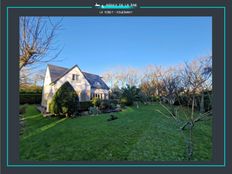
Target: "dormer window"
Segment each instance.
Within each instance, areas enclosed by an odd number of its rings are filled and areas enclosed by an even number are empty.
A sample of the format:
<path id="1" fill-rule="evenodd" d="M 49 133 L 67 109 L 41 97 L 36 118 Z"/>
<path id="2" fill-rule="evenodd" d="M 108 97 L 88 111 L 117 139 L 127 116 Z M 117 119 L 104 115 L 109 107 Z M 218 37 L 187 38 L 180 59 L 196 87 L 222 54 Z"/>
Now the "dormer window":
<path id="1" fill-rule="evenodd" d="M 79 78 L 79 75 L 75 74 L 72 74 L 72 80 L 76 80 L 76 82 Z"/>
<path id="2" fill-rule="evenodd" d="M 102 85 L 98 82 L 95 82 L 95 85 L 99 87 L 100 86 Z"/>

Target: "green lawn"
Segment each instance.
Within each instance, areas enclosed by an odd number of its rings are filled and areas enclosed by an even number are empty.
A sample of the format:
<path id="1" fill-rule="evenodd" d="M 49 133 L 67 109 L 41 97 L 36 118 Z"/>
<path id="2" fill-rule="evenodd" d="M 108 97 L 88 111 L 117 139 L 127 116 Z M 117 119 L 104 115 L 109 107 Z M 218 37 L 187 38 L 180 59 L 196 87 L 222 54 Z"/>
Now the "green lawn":
<path id="1" fill-rule="evenodd" d="M 133 161 L 181 161 L 186 160 L 186 146 L 183 137 L 174 121 L 163 116 L 154 110 L 162 108 L 157 104 L 152 105 L 143 105 L 138 109 L 135 107 L 130 107 L 119 113 L 117 113 L 118 119 L 113 121 L 108 122 L 109 114 L 104 114 L 97 116 L 85 116 L 72 119 L 60 118 L 45 118 L 37 111 L 35 106 L 31 105 L 27 106 L 26 112 L 23 116 L 25 124 L 22 135 L 20 137 L 20 160 L 42 160 L 46 161 L 63 160 L 72 160 L 81 161 L 86 160 L 91 161 L 122 161 L 126 160 Z M 194 128 L 193 139 L 194 150 L 193 151 L 193 161 L 207 161 L 212 159 L 212 121 L 203 121 L 198 123 Z"/>

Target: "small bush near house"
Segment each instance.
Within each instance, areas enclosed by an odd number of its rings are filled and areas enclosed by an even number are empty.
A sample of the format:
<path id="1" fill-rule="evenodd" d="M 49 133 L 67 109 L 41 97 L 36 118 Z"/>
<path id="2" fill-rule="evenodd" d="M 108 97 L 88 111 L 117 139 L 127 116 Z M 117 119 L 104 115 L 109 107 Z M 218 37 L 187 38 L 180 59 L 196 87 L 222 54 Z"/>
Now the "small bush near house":
<path id="1" fill-rule="evenodd" d="M 77 112 L 78 110 L 78 105 L 79 101 L 78 96 L 73 88 L 69 82 L 65 82 L 57 91 L 53 97 L 52 101 L 49 106 L 50 112 L 56 115 L 61 115 L 70 116 Z"/>
<path id="2" fill-rule="evenodd" d="M 92 115 L 97 115 L 101 113 L 101 111 L 97 108 L 99 107 L 93 106 L 95 107 L 90 107 L 89 110 L 89 114 Z"/>
<path id="3" fill-rule="evenodd" d="M 110 109 L 116 109 L 116 104 L 112 103 L 110 103 Z"/>
<path id="4" fill-rule="evenodd" d="M 101 100 L 98 98 L 94 97 L 92 100 L 92 104 L 97 107 L 99 107 L 101 103 Z"/>
<path id="5" fill-rule="evenodd" d="M 79 105 L 78 111 L 82 112 L 83 111 L 88 111 L 89 107 L 92 107 L 93 105 L 94 104 L 90 101 L 83 101 L 85 102 L 80 102 Z"/>
<path id="6" fill-rule="evenodd" d="M 116 105 L 119 104 L 119 100 L 117 99 L 111 99 L 109 100 L 111 104 L 112 103 Z"/>
<path id="7" fill-rule="evenodd" d="M 110 109 L 111 105 L 110 100 L 102 100 L 99 107 L 100 110 L 105 110 Z"/>

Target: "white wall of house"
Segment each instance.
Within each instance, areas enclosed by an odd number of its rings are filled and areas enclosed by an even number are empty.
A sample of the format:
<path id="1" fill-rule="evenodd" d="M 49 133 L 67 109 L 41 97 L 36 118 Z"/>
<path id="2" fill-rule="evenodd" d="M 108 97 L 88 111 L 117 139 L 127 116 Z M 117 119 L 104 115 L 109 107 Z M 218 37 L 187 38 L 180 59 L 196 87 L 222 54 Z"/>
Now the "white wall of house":
<path id="1" fill-rule="evenodd" d="M 49 95 L 52 95 L 52 88 L 50 84 L 51 82 L 51 78 L 49 68 L 47 67 L 45 75 L 44 83 L 43 87 L 42 96 L 42 100 L 41 104 L 43 107 L 47 107 L 47 101 L 49 97 Z"/>
<path id="2" fill-rule="evenodd" d="M 79 97 L 79 101 L 86 101 L 90 100 L 90 94 L 91 88 L 89 83 L 85 78 L 82 73 L 79 69 L 80 68 L 75 67 L 65 75 L 58 80 L 53 86 L 53 91 L 54 93 L 67 81 L 72 85 L 74 89 L 77 93 Z M 78 75 L 78 79 L 77 80 L 73 80 L 73 74 Z"/>

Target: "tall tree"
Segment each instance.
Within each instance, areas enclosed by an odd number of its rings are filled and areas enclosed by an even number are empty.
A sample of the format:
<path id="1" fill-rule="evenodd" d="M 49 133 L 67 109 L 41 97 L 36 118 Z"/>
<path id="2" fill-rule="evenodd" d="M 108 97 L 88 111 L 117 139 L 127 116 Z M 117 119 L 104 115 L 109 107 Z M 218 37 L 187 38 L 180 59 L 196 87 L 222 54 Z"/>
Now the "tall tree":
<path id="1" fill-rule="evenodd" d="M 20 55 L 19 56 L 19 66 L 20 72 L 24 66 L 25 67 L 26 67 L 30 65 L 43 62 L 44 63 L 48 62 L 52 60 L 57 57 L 61 50 L 62 49 L 55 48 L 55 41 L 57 33 L 61 26 L 61 21 L 55 22 L 54 23 L 50 17 L 30 17 L 22 16 L 24 17 L 20 17 L 19 23 L 20 29 L 19 50 Z M 56 53 L 50 58 L 46 58 L 46 56 L 49 52 L 50 51 L 54 51 Z"/>

